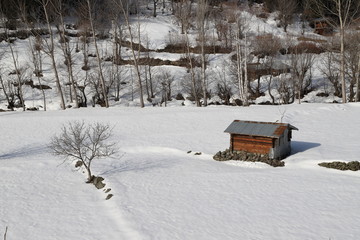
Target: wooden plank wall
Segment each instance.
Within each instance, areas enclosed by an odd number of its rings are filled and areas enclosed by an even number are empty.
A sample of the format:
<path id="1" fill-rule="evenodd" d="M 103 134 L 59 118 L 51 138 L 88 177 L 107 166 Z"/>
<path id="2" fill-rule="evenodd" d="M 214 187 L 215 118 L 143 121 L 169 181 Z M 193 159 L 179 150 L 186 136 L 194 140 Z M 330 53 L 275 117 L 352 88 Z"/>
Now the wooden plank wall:
<path id="1" fill-rule="evenodd" d="M 272 138 L 260 137 L 251 136 L 247 136 L 232 134 L 231 137 L 231 149 L 234 151 L 244 151 L 263 154 L 269 153 L 270 149 L 273 148 L 273 144 L 274 142 Z"/>

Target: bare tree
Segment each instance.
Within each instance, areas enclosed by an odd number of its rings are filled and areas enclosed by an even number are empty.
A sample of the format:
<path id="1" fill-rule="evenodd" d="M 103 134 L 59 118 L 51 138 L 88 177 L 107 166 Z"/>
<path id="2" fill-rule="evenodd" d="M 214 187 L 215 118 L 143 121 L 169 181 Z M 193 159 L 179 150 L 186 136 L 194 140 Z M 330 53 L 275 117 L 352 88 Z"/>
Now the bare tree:
<path id="1" fill-rule="evenodd" d="M 345 103 L 347 102 L 346 94 L 346 90 L 345 67 L 345 33 L 347 29 L 354 19 L 358 18 L 360 13 L 360 1 L 356 0 L 326 0 L 328 1 L 320 0 L 309 0 L 312 5 L 314 11 L 319 15 L 323 17 L 327 20 L 328 24 L 334 27 L 339 29 L 340 37 L 340 75 L 342 91 L 342 102 Z"/>
<path id="2" fill-rule="evenodd" d="M 209 5 L 207 0 L 200 0 L 197 2 L 196 19 L 198 35 L 198 41 L 200 46 L 201 68 L 201 75 L 203 102 L 203 106 L 207 106 L 207 88 L 206 69 L 206 55 L 205 51 L 206 37 L 206 30 L 207 26 L 206 26 L 208 15 L 209 9 Z"/>
<path id="3" fill-rule="evenodd" d="M 330 51 L 328 51 L 327 53 L 326 51 L 324 58 L 322 58 L 321 63 L 321 67 L 320 65 L 319 69 L 321 72 L 329 82 L 330 82 L 334 89 L 334 95 L 338 97 L 341 97 L 341 85 L 340 81 L 339 72 L 338 62 L 334 53 Z"/>
<path id="4" fill-rule="evenodd" d="M 65 24 L 63 14 L 64 16 L 63 1 L 64 0 L 53 0 L 53 8 L 57 18 L 58 18 L 58 22 L 57 26 L 60 37 L 61 48 L 65 59 L 65 64 L 67 68 L 68 73 L 68 77 L 71 91 L 70 96 L 72 101 L 74 98 L 75 104 L 75 108 L 78 108 L 79 106 L 77 90 L 77 84 L 75 80 L 73 68 L 73 61 L 72 50 L 70 46 L 70 39 L 67 38 L 65 34 Z"/>
<path id="5" fill-rule="evenodd" d="M 190 41 L 188 35 L 188 34 L 185 30 L 186 49 L 186 58 L 188 59 L 189 63 L 189 68 L 191 83 L 191 94 L 193 95 L 195 103 L 199 107 L 201 106 L 200 99 L 199 95 L 200 95 L 199 91 L 198 82 L 196 76 L 194 58 L 193 60 L 193 55 L 190 50 Z"/>
<path id="6" fill-rule="evenodd" d="M 294 14 L 297 8 L 297 0 L 275 0 L 276 10 L 278 10 L 279 14 L 280 25 L 282 26 L 285 32 L 287 32 L 287 28 L 289 24 L 291 24 L 293 20 Z"/>
<path id="7" fill-rule="evenodd" d="M 174 9 L 175 11 L 175 16 L 178 20 L 179 23 L 180 21 L 181 29 L 181 34 L 185 34 L 185 32 L 187 32 L 190 25 L 191 10 L 192 2 L 193 1 L 185 0 L 178 0 L 180 1 L 175 1 Z"/>
<path id="8" fill-rule="evenodd" d="M 46 23 L 50 38 L 50 41 L 44 41 L 44 45 L 46 49 L 44 47 L 44 52 L 50 57 L 55 77 L 57 89 L 60 97 L 60 103 L 61 109 L 65 110 L 65 102 L 63 94 L 63 91 L 61 86 L 60 79 L 56 62 L 55 57 L 55 45 L 54 34 L 52 30 L 50 18 L 49 10 L 51 7 L 51 1 L 49 0 L 37 0 L 41 5 L 43 9 L 46 21 Z"/>
<path id="9" fill-rule="evenodd" d="M 226 61 L 224 60 L 221 65 L 214 69 L 211 75 L 211 77 L 216 84 L 216 93 L 221 100 L 222 100 L 223 104 L 228 105 L 230 104 L 230 100 L 233 94 L 233 85 L 228 73 L 230 64 Z"/>
<path id="10" fill-rule="evenodd" d="M 136 34 L 134 33 L 129 17 L 129 10 L 122 0 L 112 0 L 112 3 L 121 11 L 124 18 L 124 20 L 130 39 L 130 45 L 131 55 L 136 75 L 138 82 L 140 98 L 140 107 L 144 107 L 145 106 L 144 102 L 143 89 L 141 74 L 139 62 L 140 54 L 140 48 L 141 44 L 140 37 L 141 33 L 140 22 L 138 21 Z M 138 48 L 136 50 L 136 46 L 133 41 L 136 36 L 137 36 L 139 41 Z"/>
<path id="11" fill-rule="evenodd" d="M 43 41 L 40 34 L 35 31 L 30 31 L 31 35 L 28 39 L 29 45 L 29 50 L 31 54 L 31 58 L 30 60 L 33 66 L 33 72 L 36 77 L 38 81 L 38 85 L 37 85 L 40 90 L 42 94 L 43 100 L 43 108 L 45 112 L 47 109 L 45 89 L 44 89 L 41 78 L 43 77 L 42 69 L 43 63 L 42 50 L 43 52 Z M 27 29 L 30 29 L 33 25 L 34 24 L 29 22 L 28 10 L 26 4 L 27 3 L 23 0 L 18 0 L 17 2 L 20 15 L 21 15 L 21 19 Z"/>
<path id="12" fill-rule="evenodd" d="M 181 81 L 181 85 L 183 89 L 183 91 L 187 93 L 189 96 L 187 99 L 191 100 L 189 101 L 194 101 L 197 107 L 201 107 L 201 103 L 200 100 L 202 92 L 200 72 L 198 68 L 190 68 L 188 72 L 190 72 L 184 76 L 183 81 Z"/>
<path id="13" fill-rule="evenodd" d="M 244 106 L 249 106 L 249 83 L 247 71 L 248 69 L 247 65 L 249 52 L 248 51 L 248 45 L 246 33 L 245 28 L 246 30 L 247 20 L 243 17 L 240 12 L 237 15 L 235 35 L 235 39 L 236 61 L 236 73 L 239 92 L 239 96 Z M 241 40 L 244 38 L 244 41 Z"/>
<path id="14" fill-rule="evenodd" d="M 277 81 L 275 81 L 275 88 L 279 95 L 281 103 L 286 104 L 290 104 L 294 102 L 296 93 L 295 92 L 295 82 L 291 75 L 290 76 L 287 74 L 281 74 L 277 79 Z"/>
<path id="15" fill-rule="evenodd" d="M 79 17 L 79 21 L 77 23 L 78 27 L 80 31 L 79 32 L 78 42 L 80 42 L 80 47 L 79 51 L 81 50 L 83 54 L 83 63 L 82 70 L 86 71 L 90 70 L 89 61 L 89 54 L 90 34 L 90 28 L 88 12 L 88 7 L 86 3 L 82 2 L 81 4 L 80 2 L 77 8 L 77 12 Z"/>
<path id="16" fill-rule="evenodd" d="M 90 183 L 93 177 L 91 168 L 93 160 L 111 156 L 115 153 L 114 147 L 114 143 L 105 143 L 111 137 L 112 129 L 108 124 L 96 123 L 87 125 L 83 122 L 77 121 L 73 123 L 71 122 L 62 126 L 61 133 L 52 137 L 49 147 L 55 155 L 62 156 L 68 161 L 72 161 L 76 160 L 81 162 L 87 172 L 87 179 Z"/>
<path id="17" fill-rule="evenodd" d="M 8 91 L 7 88 L 7 87 L 2 76 L 1 69 L 0 71 L 0 80 L 1 88 L 3 92 L 8 104 L 7 108 L 11 110 L 12 112 L 14 109 L 14 101 L 12 97 L 11 99 L 11 96 Z"/>
<path id="18" fill-rule="evenodd" d="M 302 53 L 300 54 L 295 53 L 291 54 L 291 70 L 293 77 L 295 81 L 295 85 L 297 92 L 297 96 L 299 103 L 301 103 L 301 99 L 304 95 L 305 94 L 310 91 L 311 85 L 312 84 L 311 67 L 312 66 L 314 61 L 314 57 L 313 54 L 307 53 Z"/>
<path id="19" fill-rule="evenodd" d="M 153 67 L 151 63 L 151 60 L 150 53 L 148 50 L 145 54 L 145 56 L 147 64 L 145 63 L 144 67 L 143 65 L 144 71 L 145 89 L 149 100 L 151 101 L 151 98 L 154 98 L 154 92 L 153 73 Z M 146 44 L 146 48 L 149 49 L 150 47 L 150 41 L 147 35 L 146 36 L 146 41 L 145 39 Z"/>
<path id="20" fill-rule="evenodd" d="M 123 66 L 116 64 L 112 64 L 111 67 L 107 68 L 106 71 L 110 75 L 109 80 L 110 78 L 110 83 L 109 85 L 112 90 L 115 102 L 120 100 L 120 92 L 122 88 L 123 87 L 121 86 L 126 84 L 124 75 L 125 75 L 127 68 L 126 68 Z"/>
<path id="21" fill-rule="evenodd" d="M 90 27 L 91 30 L 94 43 L 96 52 L 96 56 L 98 65 L 100 81 L 101 81 L 101 85 L 102 93 L 106 109 L 107 108 L 109 107 L 108 97 L 107 95 L 106 84 L 103 72 L 102 65 L 102 61 L 100 56 L 100 52 L 98 47 L 97 40 L 96 31 L 94 22 L 93 11 L 94 11 L 93 6 L 90 1 L 91 0 L 86 0 L 87 5 L 88 9 L 88 16 Z"/>
<path id="22" fill-rule="evenodd" d="M 345 71 L 346 75 L 349 80 L 349 101 L 351 102 L 355 101 L 359 101 L 359 90 L 360 68 L 360 58 L 359 54 L 360 48 L 360 34 L 358 33 L 350 33 L 352 34 L 347 34 L 345 39 Z"/>
<path id="23" fill-rule="evenodd" d="M 162 99 L 161 102 L 165 104 L 165 108 L 167 106 L 167 102 L 170 101 L 171 101 L 172 91 L 172 87 L 174 80 L 174 76 L 167 70 L 163 70 L 157 76 L 158 82 L 160 82 L 161 86 Z"/>
<path id="24" fill-rule="evenodd" d="M 272 103 L 275 104 L 275 99 L 271 92 L 272 88 L 273 73 L 275 62 L 276 64 L 276 58 L 278 55 L 283 43 L 280 38 L 275 36 L 271 34 L 267 34 L 265 35 L 261 35 L 256 37 L 252 42 L 253 53 L 257 56 L 257 62 L 256 67 L 253 71 L 262 73 L 257 75 L 257 82 L 255 90 L 251 90 L 253 95 L 256 97 L 260 96 L 263 94 L 260 90 L 261 86 L 260 82 L 262 75 L 267 75 L 266 79 L 268 92 L 272 99 Z"/>
<path id="25" fill-rule="evenodd" d="M 19 67 L 18 57 L 15 52 L 11 42 L 9 39 L 9 46 L 13 62 L 15 70 L 12 72 L 16 75 L 17 83 L 13 85 L 15 85 L 17 90 L 16 94 L 19 100 L 19 102 L 24 111 L 26 110 L 25 103 L 25 101 L 23 91 L 24 80 L 23 75 L 24 72 L 21 72 L 24 70 Z"/>

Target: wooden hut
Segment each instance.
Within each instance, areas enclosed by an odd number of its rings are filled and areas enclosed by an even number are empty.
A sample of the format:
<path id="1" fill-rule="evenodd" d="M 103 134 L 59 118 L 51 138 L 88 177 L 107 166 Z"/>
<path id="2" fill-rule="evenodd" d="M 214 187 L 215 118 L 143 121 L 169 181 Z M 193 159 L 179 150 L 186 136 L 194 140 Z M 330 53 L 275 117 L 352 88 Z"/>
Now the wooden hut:
<path id="1" fill-rule="evenodd" d="M 243 151 L 247 152 L 264 154 L 268 154 L 270 159 L 282 159 L 290 155 L 291 149 L 291 144 L 292 130 L 299 130 L 290 124 L 284 123 L 262 122 L 246 121 L 236 120 L 230 124 L 225 131 L 230 134 L 230 151 Z"/>
<path id="2" fill-rule="evenodd" d="M 320 35 L 328 35 L 332 34 L 333 30 L 333 28 L 329 25 L 329 21 L 325 18 L 318 18 L 313 21 L 314 28 L 315 28 L 314 32 Z"/>

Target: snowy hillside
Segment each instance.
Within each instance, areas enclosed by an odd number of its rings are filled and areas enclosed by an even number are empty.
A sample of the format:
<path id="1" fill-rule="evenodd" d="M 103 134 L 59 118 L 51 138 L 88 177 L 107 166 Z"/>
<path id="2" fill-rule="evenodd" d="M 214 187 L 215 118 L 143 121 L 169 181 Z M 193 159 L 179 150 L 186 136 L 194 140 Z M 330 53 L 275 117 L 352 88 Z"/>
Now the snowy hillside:
<path id="1" fill-rule="evenodd" d="M 171 12 L 169 6 L 155 18 L 150 16 L 149 9 L 141 15 L 130 18 L 132 32 L 132 39 L 126 25 L 121 25 L 118 29 L 113 25 L 104 39 L 97 39 L 96 43 L 92 37 L 85 38 L 82 27 L 77 28 L 71 20 L 66 20 L 66 36 L 58 35 L 58 29 L 53 28 L 54 36 L 54 56 L 66 107 L 75 106 L 74 88 L 80 105 L 92 106 L 104 101 L 101 97 L 99 67 L 96 48 L 98 46 L 103 75 L 108 91 L 107 95 L 111 106 L 117 105 L 126 106 L 139 106 L 140 98 L 140 87 L 131 47 L 129 41 L 142 44 L 139 53 L 137 44 L 133 46 L 139 66 L 139 77 L 141 79 L 146 106 L 157 105 L 164 102 L 165 91 L 168 99 L 190 99 L 194 105 L 194 93 L 203 91 L 204 86 L 200 84 L 200 54 L 196 49 L 199 45 L 199 38 L 195 23 L 191 23 L 187 34 L 180 34 L 181 25 L 179 21 Z M 267 18 L 261 17 L 254 9 L 244 8 L 234 12 L 229 7 L 222 10 L 214 8 L 223 17 L 219 20 L 209 20 L 206 24 L 206 46 L 210 49 L 206 54 L 205 86 L 209 104 L 233 104 L 243 97 L 239 88 L 236 70 L 236 52 L 234 46 L 237 40 L 248 55 L 247 63 L 261 68 L 275 62 L 289 67 L 294 64 L 290 54 L 280 55 L 280 50 L 295 48 L 300 48 L 304 51 L 322 49 L 321 44 L 331 41 L 331 37 L 325 37 L 314 33 L 308 22 L 304 23 L 297 20 L 288 26 L 287 33 L 280 27 L 276 12 L 267 15 Z M 22 93 L 27 108 L 37 108 L 42 111 L 46 105 L 48 110 L 60 109 L 60 97 L 53 65 L 49 51 L 51 44 L 50 35 L 41 35 L 40 39 L 35 37 L 21 38 L 12 37 L 0 43 L 0 57 L 3 86 L 0 96 L 0 108 L 4 110 L 9 107 L 4 90 L 16 106 L 21 105 L 18 95 Z M 272 77 L 266 72 L 250 79 L 251 103 L 287 103 L 289 99 L 284 99 L 282 84 L 286 83 L 288 91 L 294 91 L 289 95 L 294 95 L 299 83 L 293 82 L 297 77 L 289 73 L 286 67 Z M 303 102 L 338 102 L 342 99 L 334 95 L 334 88 L 324 74 L 326 54 L 306 54 L 311 57 L 311 61 L 304 74 L 303 92 L 301 97 Z M 236 40 L 231 29 L 237 27 L 229 20 L 220 20 L 230 18 L 232 14 L 241 20 L 242 33 L 248 37 Z M 262 51 L 267 51 L 275 41 L 279 43 L 275 56 L 260 56 Z M 230 25 L 225 29 L 230 29 L 225 43 L 221 38 L 218 26 L 225 23 Z M 64 40 L 67 45 L 72 64 L 71 74 L 65 59 Z M 189 56 L 195 62 L 194 73 L 189 68 Z M 121 43 L 115 41 L 118 31 L 122 32 Z M 115 51 L 119 51 L 120 61 L 115 61 Z M 40 91 L 39 84 L 52 88 Z M 45 24 L 37 24 L 38 29 L 46 29 Z M 203 94 L 198 93 L 199 101 L 204 102 Z M 15 88 L 20 80 L 22 86 L 21 90 Z M 189 48 L 194 50 L 185 50 L 185 42 Z M 327 98 L 317 96 L 324 93 Z M 33 71 L 42 73 L 37 76 Z M 8 34 L 17 34 L 13 30 Z M 34 57 L 32 51 L 39 55 Z M 221 50 L 210 50 L 216 47 Z M 348 93 L 354 86 L 348 88 Z M 175 48 L 180 46 L 180 50 Z"/>
<path id="2" fill-rule="evenodd" d="M 359 235 L 359 190 L 360 177 L 359 172 L 331 170 L 320 167 L 316 163 L 327 161 L 350 161 L 359 160 L 360 151 L 358 145 L 360 110 L 360 104 L 294 104 L 283 106 L 251 106 L 247 108 L 221 107 L 196 108 L 192 107 L 148 108 L 103 108 L 75 109 L 63 111 L 0 113 L 0 129 L 2 136 L 0 143 L 0 173 L 2 177 L 0 192 L 0 229 L 2 233 L 8 225 L 7 239 L 177 239 L 356 239 Z M 85 183 L 86 176 L 61 159 L 52 156 L 47 148 L 51 136 L 59 131 L 62 124 L 73 120 L 98 121 L 114 125 L 112 141 L 117 143 L 118 153 L 114 157 L 94 162 L 94 174 L 103 176 L 114 197 L 105 201 L 106 194 Z M 212 159 L 213 154 L 228 147 L 229 137 L 223 130 L 235 119 L 275 121 L 282 119 L 300 129 L 293 134 L 292 155 L 285 160 L 285 167 L 274 168 L 262 163 L 226 162 L 217 162 Z M 198 157 L 193 153 L 202 152 Z"/>

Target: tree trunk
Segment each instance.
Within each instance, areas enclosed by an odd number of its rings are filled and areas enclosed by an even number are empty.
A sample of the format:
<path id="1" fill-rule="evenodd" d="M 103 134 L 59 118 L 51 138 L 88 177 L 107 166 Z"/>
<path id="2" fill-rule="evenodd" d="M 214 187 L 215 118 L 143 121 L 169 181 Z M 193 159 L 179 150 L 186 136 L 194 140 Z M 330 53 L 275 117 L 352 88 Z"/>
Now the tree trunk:
<path id="1" fill-rule="evenodd" d="M 189 39 L 187 33 L 188 32 L 185 32 L 187 52 L 186 54 L 189 61 L 190 69 L 191 82 L 192 90 L 194 97 L 195 102 L 198 107 L 202 106 L 201 105 L 198 96 L 196 87 L 196 81 L 194 69 L 192 60 L 192 56 L 191 56 Z"/>
<path id="2" fill-rule="evenodd" d="M 206 63 L 205 56 L 204 43 L 204 39 L 202 40 L 201 49 L 201 71 L 202 85 L 203 95 L 204 103 L 203 101 L 204 106 L 207 106 L 207 92 L 206 75 Z M 203 37 L 205 37 L 204 35 Z"/>
<path id="3" fill-rule="evenodd" d="M 153 12 L 153 17 L 156 17 L 157 15 L 157 10 L 156 12 L 157 8 L 156 10 L 158 0 L 153 0 L 153 9 L 154 7 Z"/>
<path id="4" fill-rule="evenodd" d="M 108 108 L 109 106 L 108 98 L 106 88 L 105 79 L 104 77 L 101 63 L 102 63 L 100 56 L 100 50 L 99 52 L 97 41 L 95 29 L 92 16 L 90 1 L 88 0 L 87 0 L 88 10 L 89 17 L 92 34 L 94 41 L 95 48 L 97 57 L 98 66 L 99 70 L 99 74 L 101 83 L 102 94 L 105 102 L 105 107 Z"/>
<path id="5" fill-rule="evenodd" d="M 61 29 L 58 29 L 61 37 L 62 39 L 62 45 L 61 43 L 63 53 L 64 55 L 69 76 L 70 84 L 71 82 L 72 93 L 71 98 L 75 98 L 75 108 L 78 108 L 79 106 L 76 83 L 74 79 L 73 68 L 72 63 L 73 65 L 72 59 L 71 50 L 68 42 L 65 36 L 65 32 L 64 27 L 65 23 L 64 23 L 62 7 L 62 2 L 63 1 L 59 0 L 58 13 L 60 19 Z"/>
<path id="6" fill-rule="evenodd" d="M 244 95 L 245 95 L 244 102 L 244 106 L 249 106 L 249 96 L 248 92 L 249 86 L 250 84 L 248 79 L 247 64 L 247 59 L 248 55 L 247 50 L 247 36 L 245 32 L 245 40 L 244 57 L 245 55 L 244 62 Z"/>
<path id="7" fill-rule="evenodd" d="M 47 26 L 50 37 L 50 43 L 48 55 L 49 55 L 51 59 L 52 69 L 53 67 L 56 83 L 57 89 L 60 96 L 60 101 L 61 101 L 60 105 L 62 110 L 65 110 L 65 103 L 63 93 L 60 82 L 60 80 L 57 68 L 55 59 L 54 46 L 54 38 L 52 30 L 50 24 L 49 15 L 48 17 L 47 5 L 51 2 L 48 0 L 42 0 L 42 8 L 43 6 Z"/>
<path id="8" fill-rule="evenodd" d="M 128 29 L 130 40 L 130 44 L 131 54 L 133 58 L 133 62 L 137 79 L 138 80 L 140 99 L 140 107 L 142 108 L 145 106 L 144 101 L 143 92 L 143 88 L 142 84 L 141 75 L 138 62 L 138 56 L 136 56 L 134 47 L 133 43 L 133 39 L 134 37 L 132 31 L 130 22 L 129 17 L 128 7 L 124 5 L 122 0 L 112 0 L 114 4 L 118 7 L 123 14 L 127 29 Z M 140 26 L 139 24 L 138 34 L 140 40 Z M 139 41 L 139 45 L 140 47 L 140 43 Z"/>
<path id="9" fill-rule="evenodd" d="M 355 101 L 358 102 L 360 101 L 360 78 L 359 74 L 356 74 L 356 94 Z M 360 71 L 360 56 L 358 59 L 358 71 Z"/>
<path id="10" fill-rule="evenodd" d="M 344 41 L 345 43 L 344 35 L 345 33 L 343 24 L 340 17 L 340 56 L 340 74 L 342 89 L 342 102 L 345 103 L 347 102 L 346 93 L 346 88 L 345 71 L 345 56 Z"/>
<path id="11" fill-rule="evenodd" d="M 0 79 L 1 87 L 3 90 L 3 92 L 7 101 L 9 105 L 8 104 L 8 108 L 12 111 L 14 110 L 13 105 L 11 103 L 9 96 L 7 92 L 2 78 L 1 73 L 0 74 Z"/>
<path id="12" fill-rule="evenodd" d="M 13 61 L 13 62 L 15 69 L 15 73 L 17 77 L 17 81 L 18 96 L 24 112 L 26 110 L 24 96 L 23 97 L 22 85 L 23 85 L 20 74 L 20 69 L 18 67 L 17 61 L 15 55 L 14 56 L 14 51 L 10 41 L 9 40 L 9 45 Z"/>

